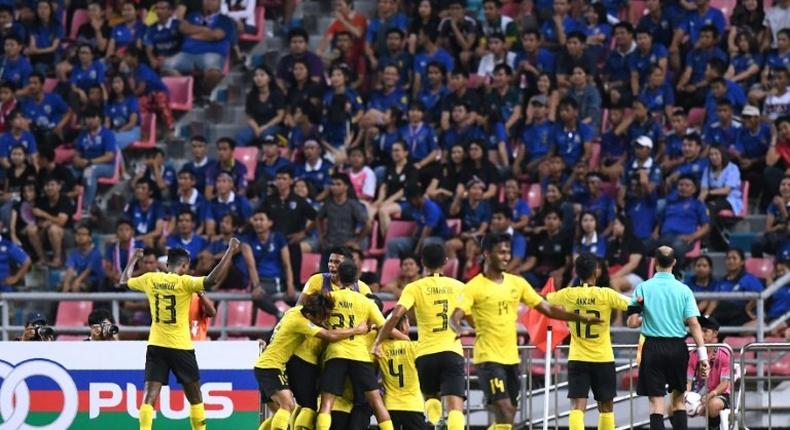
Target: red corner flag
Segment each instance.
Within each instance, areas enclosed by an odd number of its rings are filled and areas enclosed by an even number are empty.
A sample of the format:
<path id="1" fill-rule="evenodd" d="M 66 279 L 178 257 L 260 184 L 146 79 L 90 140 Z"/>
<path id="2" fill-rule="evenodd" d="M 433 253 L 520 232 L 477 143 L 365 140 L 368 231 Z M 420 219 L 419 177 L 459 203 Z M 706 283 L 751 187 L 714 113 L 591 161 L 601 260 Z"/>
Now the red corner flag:
<path id="1" fill-rule="evenodd" d="M 540 351 L 545 353 L 547 347 L 546 340 L 548 327 L 552 327 L 553 334 L 551 348 L 552 352 L 570 333 L 565 322 L 552 319 L 533 309 L 531 309 L 523 315 L 521 319 L 530 336 L 530 344 L 536 346 Z M 553 277 L 550 277 L 539 294 L 544 297 L 548 294 L 555 291 Z"/>

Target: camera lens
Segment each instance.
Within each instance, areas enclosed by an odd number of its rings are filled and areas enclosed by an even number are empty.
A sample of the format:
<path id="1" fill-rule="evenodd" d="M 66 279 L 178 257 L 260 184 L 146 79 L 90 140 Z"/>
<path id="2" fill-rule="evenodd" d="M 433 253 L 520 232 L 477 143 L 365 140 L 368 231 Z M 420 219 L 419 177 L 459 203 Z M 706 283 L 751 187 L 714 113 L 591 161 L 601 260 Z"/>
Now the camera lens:
<path id="1" fill-rule="evenodd" d="M 108 331 L 109 331 L 110 334 L 113 335 L 117 334 L 119 331 L 119 327 L 116 325 L 111 325 Z"/>
<path id="2" fill-rule="evenodd" d="M 36 333 L 37 337 L 41 338 L 45 338 L 49 337 L 54 336 L 54 331 L 51 327 L 47 326 L 41 326 L 36 328 Z"/>

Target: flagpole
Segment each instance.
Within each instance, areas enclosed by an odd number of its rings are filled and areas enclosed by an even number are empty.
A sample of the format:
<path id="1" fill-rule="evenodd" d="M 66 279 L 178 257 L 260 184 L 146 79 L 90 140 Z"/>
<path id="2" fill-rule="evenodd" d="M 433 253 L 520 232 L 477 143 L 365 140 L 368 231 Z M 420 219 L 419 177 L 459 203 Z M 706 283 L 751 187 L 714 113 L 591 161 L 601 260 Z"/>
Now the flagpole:
<path id="1" fill-rule="evenodd" d="M 551 377 L 552 335 L 552 328 L 550 324 L 547 328 L 546 340 L 545 357 L 544 389 L 544 405 L 543 410 L 544 414 L 543 421 L 543 430 L 548 430 L 549 402 L 550 401 L 549 388 L 551 384 Z"/>

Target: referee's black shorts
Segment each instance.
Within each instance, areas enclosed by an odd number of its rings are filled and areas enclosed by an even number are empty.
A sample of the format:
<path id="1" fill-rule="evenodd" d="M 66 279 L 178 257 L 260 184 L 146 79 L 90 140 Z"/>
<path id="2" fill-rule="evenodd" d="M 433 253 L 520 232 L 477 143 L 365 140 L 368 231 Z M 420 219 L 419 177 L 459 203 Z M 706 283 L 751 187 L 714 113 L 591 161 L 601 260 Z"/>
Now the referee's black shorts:
<path id="1" fill-rule="evenodd" d="M 616 395 L 617 382 L 616 379 L 616 370 L 614 362 L 593 362 L 577 361 L 573 360 L 568 362 L 568 392 L 567 397 L 571 399 L 586 399 L 591 388 L 595 400 L 600 402 L 613 400 Z"/>
<path id="2" fill-rule="evenodd" d="M 199 380 L 199 371 L 194 350 L 184 350 L 151 345 L 147 345 L 145 368 L 145 381 L 159 382 L 163 385 L 168 385 L 169 377 L 169 373 L 172 371 L 180 385 L 188 384 Z"/>
<path id="3" fill-rule="evenodd" d="M 466 394 L 465 367 L 464 357 L 454 352 L 446 351 L 425 355 L 417 358 L 415 362 L 422 393 L 427 397 L 432 397 L 438 395 L 444 396 L 451 395 L 465 398 Z"/>
<path id="4" fill-rule="evenodd" d="M 641 396 L 648 396 L 652 397 L 663 396 L 668 392 L 677 391 L 685 392 L 687 381 L 687 370 L 689 355 L 687 346 L 684 338 L 667 338 L 647 337 L 643 345 L 637 385 L 637 394 Z"/>

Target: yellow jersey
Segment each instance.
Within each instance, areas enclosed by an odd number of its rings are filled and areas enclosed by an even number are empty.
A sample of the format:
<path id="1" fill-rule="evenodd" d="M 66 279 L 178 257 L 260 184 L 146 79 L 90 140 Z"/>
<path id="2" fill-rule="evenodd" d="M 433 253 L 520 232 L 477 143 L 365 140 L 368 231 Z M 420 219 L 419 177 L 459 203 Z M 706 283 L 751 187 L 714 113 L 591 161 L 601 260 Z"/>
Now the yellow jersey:
<path id="1" fill-rule="evenodd" d="M 302 314 L 302 306 L 298 306 L 289 309 L 275 327 L 273 331 L 268 345 L 264 351 L 260 355 L 254 367 L 262 369 L 274 369 L 285 370 L 286 364 L 292 355 L 295 349 L 307 338 L 313 338 L 323 329 L 313 323 Z"/>
<path id="2" fill-rule="evenodd" d="M 584 284 L 580 286 L 565 288 L 557 292 L 549 293 L 545 299 L 551 304 L 563 306 L 567 311 L 601 319 L 602 324 L 588 324 L 580 322 L 568 322 L 572 338 L 570 346 L 569 360 L 589 362 L 613 362 L 614 358 L 609 327 L 612 310 L 627 310 L 629 303 L 627 299 L 611 289 Z"/>
<path id="3" fill-rule="evenodd" d="M 385 320 L 375 303 L 363 295 L 350 289 L 342 289 L 330 293 L 335 301 L 335 307 L 330 316 L 328 324 L 332 329 L 352 328 L 363 322 L 379 327 L 383 326 Z M 369 349 L 369 336 L 354 336 L 337 342 L 330 343 L 327 347 L 325 353 L 325 361 L 335 358 L 339 358 L 365 362 L 372 362 Z"/>
<path id="4" fill-rule="evenodd" d="M 536 307 L 542 300 L 541 296 L 537 294 L 529 283 L 521 277 L 507 273 L 503 273 L 503 283 L 497 283 L 486 278 L 483 274 L 479 274 L 469 281 L 464 288 L 460 307 L 464 313 L 473 317 L 476 325 L 476 336 L 473 359 L 474 363 L 492 362 L 501 364 L 510 365 L 519 363 L 519 357 L 517 347 L 517 332 L 516 327 L 518 316 L 518 307 L 520 302 L 532 308 Z"/>
<path id="5" fill-rule="evenodd" d="M 160 272 L 150 272 L 137 277 L 129 279 L 127 283 L 130 289 L 144 292 L 147 296 L 151 312 L 152 320 L 148 343 L 150 345 L 182 350 L 194 350 L 190 332 L 189 317 L 190 304 L 193 294 L 203 290 L 203 283 L 204 277 L 197 277 Z"/>
<path id="6" fill-rule="evenodd" d="M 459 306 L 464 284 L 452 278 L 435 274 L 410 283 L 404 288 L 398 303 L 408 310 L 414 308 L 418 331 L 418 340 L 416 348 L 416 357 L 442 352 L 453 352 L 463 356 L 462 345 L 456 334 L 449 326 L 449 320 L 453 311 Z"/>
<path id="7" fill-rule="evenodd" d="M 424 402 L 421 392 L 415 363 L 417 347 L 414 342 L 402 340 L 388 340 L 381 343 L 381 357 L 377 359 L 383 380 L 385 408 L 389 411 L 407 411 L 424 412 Z"/>
<path id="8" fill-rule="evenodd" d="M 318 365 L 325 347 L 325 343 L 320 339 L 312 337 L 304 340 L 306 341 L 298 347 L 294 354 L 301 359 L 311 364 Z M 305 286 L 303 290 L 302 294 L 313 294 L 323 290 L 327 292 L 343 289 L 340 285 L 331 282 L 328 273 L 319 273 L 311 276 Z M 357 286 L 360 293 L 364 295 L 371 294 L 369 286 L 362 281 L 358 281 Z"/>

